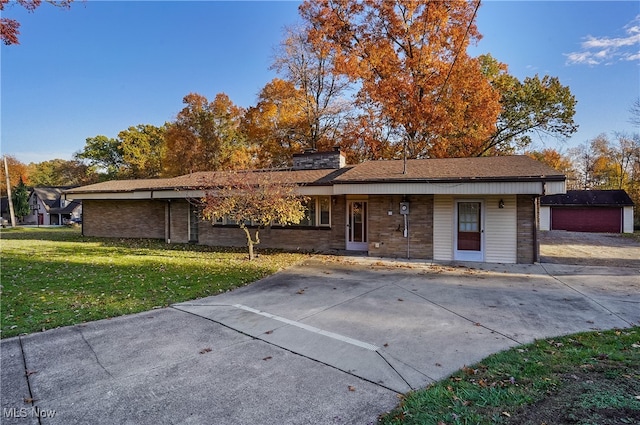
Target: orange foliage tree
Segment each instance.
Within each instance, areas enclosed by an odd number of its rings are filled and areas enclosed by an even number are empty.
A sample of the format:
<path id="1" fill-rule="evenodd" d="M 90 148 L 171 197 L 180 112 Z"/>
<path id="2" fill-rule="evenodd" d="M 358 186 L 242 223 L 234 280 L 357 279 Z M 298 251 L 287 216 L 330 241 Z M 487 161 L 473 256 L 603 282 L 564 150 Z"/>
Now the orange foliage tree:
<path id="1" fill-rule="evenodd" d="M 276 78 L 264 86 L 259 95 L 256 106 L 250 107 L 245 114 L 243 122 L 243 130 L 252 148 L 256 152 L 257 166 L 261 168 L 282 167 L 291 165 L 292 155 L 301 151 L 304 146 L 303 142 L 306 126 L 304 109 L 306 102 L 303 92 L 295 87 L 293 83 Z"/>
<path id="2" fill-rule="evenodd" d="M 334 70 L 359 83 L 357 103 L 365 111 L 375 111 L 379 126 L 389 126 L 387 132 L 392 143 L 402 144 L 408 157 L 416 158 L 427 157 L 466 156 L 493 133 L 497 117 L 500 111 L 499 95 L 483 73 L 480 60 L 467 56 L 467 46 L 481 37 L 474 22 L 479 2 L 436 0 L 333 0 L 315 1 L 307 0 L 300 6 L 301 16 L 309 23 L 308 38 L 320 50 L 333 52 Z M 373 138 L 363 143 L 376 143 Z"/>
<path id="3" fill-rule="evenodd" d="M 0 192 L 3 196 L 7 196 L 7 188 L 4 164 L 4 159 L 6 158 L 7 165 L 11 187 L 12 188 L 16 187 L 21 180 L 26 184 L 30 184 L 29 177 L 28 166 L 21 162 L 15 157 L 11 155 L 5 155 L 0 158 L 0 166 L 2 169 L 2 177 L 0 180 Z"/>
<path id="4" fill-rule="evenodd" d="M 349 88 L 349 80 L 335 71 L 334 67 L 335 63 L 333 51 L 309 40 L 306 29 L 302 27 L 291 27 L 286 29 L 284 41 L 280 45 L 272 67 L 285 76 L 286 80 L 292 83 L 302 96 L 301 115 L 304 119 L 304 125 L 300 140 L 305 149 L 328 150 L 336 144 L 346 112 L 352 107 L 343 97 Z"/>
<path id="5" fill-rule="evenodd" d="M 164 169 L 162 174 L 168 177 L 200 171 L 210 171 L 226 169 L 236 169 L 247 168 L 250 163 L 250 156 L 248 147 L 241 129 L 241 120 L 244 113 L 243 109 L 233 104 L 226 94 L 219 93 L 211 103 L 204 96 L 194 93 L 184 96 L 183 103 L 187 105 L 178 114 L 175 121 L 169 124 L 165 133 L 165 146 L 162 164 Z"/>
<path id="6" fill-rule="evenodd" d="M 219 219 L 233 220 L 243 230 L 246 236 L 250 260 L 255 259 L 254 246 L 260 243 L 259 230 L 274 223 L 281 225 L 299 224 L 304 218 L 306 213 L 305 197 L 297 194 L 295 184 L 280 180 L 275 173 L 266 171 L 245 171 L 241 172 L 216 173 L 208 180 L 203 182 L 206 190 L 205 196 L 201 199 L 202 217 L 215 223 Z"/>

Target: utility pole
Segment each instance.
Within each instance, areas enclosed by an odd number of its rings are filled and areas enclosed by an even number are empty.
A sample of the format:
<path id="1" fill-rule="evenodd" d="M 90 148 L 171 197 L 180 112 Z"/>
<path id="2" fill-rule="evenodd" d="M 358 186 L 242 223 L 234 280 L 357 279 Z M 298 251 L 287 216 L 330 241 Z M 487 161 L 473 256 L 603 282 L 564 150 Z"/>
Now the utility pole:
<path id="1" fill-rule="evenodd" d="M 11 192 L 9 175 L 7 161 L 6 156 L 4 156 L 4 165 L 6 180 L 7 191 L 11 222 L 12 227 L 16 227 L 16 223 L 14 209 Z"/>

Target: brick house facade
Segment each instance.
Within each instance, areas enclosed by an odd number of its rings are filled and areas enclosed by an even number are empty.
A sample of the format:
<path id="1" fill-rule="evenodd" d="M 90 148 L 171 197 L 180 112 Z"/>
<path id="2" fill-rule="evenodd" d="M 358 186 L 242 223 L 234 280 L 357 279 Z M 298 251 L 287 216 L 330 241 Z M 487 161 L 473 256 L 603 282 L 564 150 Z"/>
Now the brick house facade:
<path id="1" fill-rule="evenodd" d="M 283 181 L 296 183 L 301 194 L 307 196 L 314 205 L 308 210 L 315 217 L 298 226 L 272 226 L 261 230 L 259 248 L 274 248 L 315 252 L 358 251 L 377 257 L 408 258 L 442 261 L 474 261 L 516 263 L 532 263 L 539 260 L 538 219 L 539 197 L 544 194 L 563 193 L 565 177 L 554 170 L 525 156 L 445 159 L 400 161 L 375 161 L 346 167 L 342 153 L 336 152 L 296 154 L 292 169 L 271 171 Z M 167 179 L 106 182 L 67 191 L 68 198 L 83 199 L 83 233 L 89 236 L 149 238 L 163 239 L 168 243 L 194 243 L 215 246 L 246 246 L 245 234 L 235 225 L 222 220 L 215 223 L 201 220 L 196 201 L 204 195 L 206 189 L 193 183 L 207 172 Z"/>

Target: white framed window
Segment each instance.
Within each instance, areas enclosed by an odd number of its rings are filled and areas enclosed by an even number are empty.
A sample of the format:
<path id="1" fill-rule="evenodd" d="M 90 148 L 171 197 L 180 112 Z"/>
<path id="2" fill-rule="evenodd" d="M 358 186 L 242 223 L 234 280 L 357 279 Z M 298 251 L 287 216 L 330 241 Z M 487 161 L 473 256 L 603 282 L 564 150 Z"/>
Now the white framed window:
<path id="1" fill-rule="evenodd" d="M 305 218 L 298 224 L 292 226 L 307 227 L 331 227 L 331 196 L 314 196 L 309 198 L 305 204 L 306 210 Z M 237 222 L 232 220 L 227 217 L 219 218 L 211 224 L 221 226 L 238 226 Z M 273 222 L 273 226 L 283 226 L 279 223 Z M 246 225 L 256 225 L 256 223 L 246 222 Z"/>

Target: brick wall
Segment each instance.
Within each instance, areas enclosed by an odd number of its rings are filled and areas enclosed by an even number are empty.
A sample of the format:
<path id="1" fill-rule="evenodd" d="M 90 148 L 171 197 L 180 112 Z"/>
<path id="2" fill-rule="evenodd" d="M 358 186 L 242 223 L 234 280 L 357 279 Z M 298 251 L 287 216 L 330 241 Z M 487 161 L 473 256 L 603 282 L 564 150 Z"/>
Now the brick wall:
<path id="1" fill-rule="evenodd" d="M 338 150 L 327 152 L 311 152 L 293 155 L 293 169 L 297 170 L 312 169 L 318 170 L 319 169 L 338 169 L 344 167 L 346 164 L 346 160 L 344 154 Z"/>
<path id="2" fill-rule="evenodd" d="M 332 229 L 328 228 L 264 228 L 259 231 L 260 243 L 255 249 L 266 248 L 275 248 L 293 251 L 316 252 L 318 251 L 323 252 L 331 249 Z M 199 226 L 199 244 L 214 246 L 222 246 L 243 247 L 247 245 L 246 236 L 245 232 L 238 227 L 228 226 L 212 226 L 210 222 L 201 222 Z M 255 233 L 255 228 L 249 228 L 253 238 Z"/>
<path id="3" fill-rule="evenodd" d="M 83 200 L 83 232 L 85 236 L 106 237 L 138 238 L 165 239 L 165 201 L 135 200 L 104 201 L 100 200 Z"/>
<path id="4" fill-rule="evenodd" d="M 369 197 L 369 254 L 373 256 L 405 258 L 433 259 L 433 195 L 410 196 L 406 198 L 410 205 L 410 212 L 408 216 L 408 238 L 404 238 L 404 218 L 399 211 L 399 204 L 404 200 L 402 196 L 375 195 Z M 392 215 L 387 214 L 392 210 Z"/>
<path id="5" fill-rule="evenodd" d="M 346 247 L 346 196 L 342 195 L 343 196 L 336 196 L 332 197 L 331 216 L 331 232 L 330 249 L 335 250 L 344 250 Z"/>
<path id="6" fill-rule="evenodd" d="M 517 263 L 531 264 L 539 261 L 539 247 L 537 235 L 537 216 L 536 211 L 538 197 L 531 195 L 517 195 Z"/>

